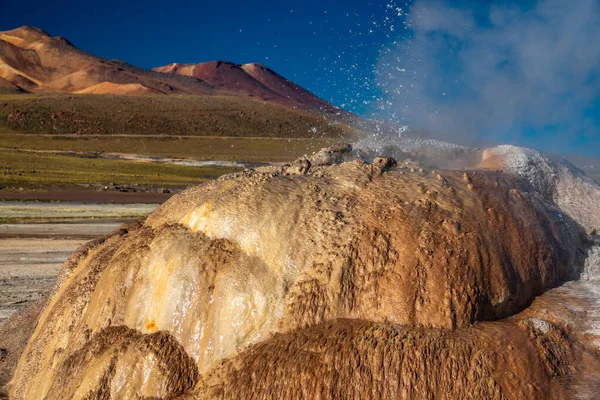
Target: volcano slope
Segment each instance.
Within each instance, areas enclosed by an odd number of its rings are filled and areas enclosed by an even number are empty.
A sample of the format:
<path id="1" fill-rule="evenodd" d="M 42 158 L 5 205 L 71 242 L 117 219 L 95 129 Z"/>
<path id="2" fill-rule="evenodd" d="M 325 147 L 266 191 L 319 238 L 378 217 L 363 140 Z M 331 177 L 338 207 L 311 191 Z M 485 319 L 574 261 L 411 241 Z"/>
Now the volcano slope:
<path id="1" fill-rule="evenodd" d="M 65 38 L 51 36 L 42 30 L 32 27 L 24 26 L 16 29 L 0 32 L 0 77 L 25 91 L 38 92 L 54 92 L 75 93 L 79 91 L 101 93 L 178 93 L 213 94 L 212 87 L 200 80 L 155 73 L 143 70 L 122 62 L 106 60 L 81 51 Z"/>
<path id="2" fill-rule="evenodd" d="M 153 71 L 186 76 L 192 76 L 210 84 L 214 87 L 229 92 L 260 98 L 266 100 L 273 101 L 290 106 L 308 107 L 315 110 L 330 111 L 337 111 L 332 105 L 318 98 L 306 90 L 281 76 L 266 66 L 256 63 L 252 63 L 241 65 L 224 61 L 212 61 L 196 64 L 183 64 L 175 63 L 165 66 L 154 68 Z"/>
<path id="3" fill-rule="evenodd" d="M 233 174 L 174 196 L 142 221 L 82 247 L 67 260 L 9 386 L 12 399 L 111 398 L 525 398 L 566 398 L 583 364 L 574 361 L 590 358 L 585 373 L 600 367 L 588 348 L 573 340 L 568 327 L 544 317 L 549 311 L 524 310 L 538 294 L 580 274 L 581 250 L 585 243 L 583 228 L 521 180 L 503 173 L 490 171 L 431 171 L 409 161 L 398 164 L 391 158 L 379 157 L 368 163 L 357 160 L 336 164 L 340 152 L 326 151 L 288 166 L 263 168 Z"/>
<path id="4" fill-rule="evenodd" d="M 182 94 L 209 96 L 230 96 L 245 99 L 251 97 L 291 107 L 315 111 L 320 114 L 335 113 L 346 113 L 262 65 L 255 63 L 239 65 L 230 62 L 216 61 L 190 65 L 174 64 L 149 71 L 118 60 L 107 60 L 82 51 L 66 39 L 58 36 L 53 37 L 39 28 L 23 26 L 9 31 L 0 31 L 0 93 L 15 93 L 19 92 L 132 95 Z"/>

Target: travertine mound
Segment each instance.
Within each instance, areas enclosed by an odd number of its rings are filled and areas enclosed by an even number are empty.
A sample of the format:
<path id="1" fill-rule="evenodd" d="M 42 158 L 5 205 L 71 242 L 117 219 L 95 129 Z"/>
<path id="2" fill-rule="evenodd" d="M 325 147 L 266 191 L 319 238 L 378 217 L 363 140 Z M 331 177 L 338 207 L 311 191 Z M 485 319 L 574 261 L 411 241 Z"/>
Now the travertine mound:
<path id="1" fill-rule="evenodd" d="M 590 178 L 567 161 L 552 157 L 537 150 L 509 145 L 503 145 L 483 150 L 479 167 L 483 168 L 501 170 L 513 174 L 529 183 L 535 190 L 554 202 L 568 215 L 582 226 L 589 232 L 600 229 L 600 187 Z"/>
<path id="2" fill-rule="evenodd" d="M 111 326 L 90 337 L 85 346 L 69 355 L 65 361 L 59 365 L 53 381 L 47 380 L 43 383 L 49 387 L 45 399 L 88 398 L 111 398 L 115 399 L 164 398 L 192 389 L 198 381 L 198 371 L 193 359 L 189 357 L 179 343 L 166 330 L 150 334 L 142 334 L 132 329 L 121 326 Z"/>
<path id="3" fill-rule="evenodd" d="M 391 158 L 376 158 L 371 165 L 356 161 L 323 167 L 334 154 L 326 152 L 322 159 L 301 160 L 290 166 L 242 172 L 186 191 L 170 199 L 142 223 L 131 225 L 76 252 L 64 265 L 55 290 L 20 361 L 10 391 L 15 399 L 67 398 L 72 397 L 107 398 L 166 397 L 180 395 L 235 398 L 267 396 L 297 398 L 309 393 L 356 398 L 369 393 L 389 398 L 428 397 L 445 392 L 505 398 L 523 392 L 530 398 L 541 398 L 548 389 L 544 384 L 570 360 L 567 342 L 549 346 L 551 370 L 544 369 L 544 350 L 533 352 L 515 326 L 494 337 L 491 330 L 467 328 L 476 321 L 494 320 L 516 314 L 538 294 L 577 274 L 578 226 L 540 195 L 528 192 L 518 179 L 496 172 L 427 171 L 412 163 L 397 163 Z M 504 366 L 504 335 L 517 335 L 515 345 L 531 357 L 511 357 Z M 376 367 L 390 363 L 389 372 L 401 381 L 385 380 Z M 503 368 L 516 375 L 529 371 L 521 381 L 496 376 Z M 464 387 L 448 389 L 458 378 Z M 278 383 L 296 374 L 296 382 Z M 440 379 L 438 387 L 422 381 Z M 342 319 L 355 319 L 357 323 L 335 322 Z M 459 328 L 454 334 L 442 330 Z"/>
<path id="4" fill-rule="evenodd" d="M 398 158 L 411 158 L 434 168 L 468 170 L 485 170 L 502 171 L 513 176 L 529 187 L 528 191 L 534 191 L 556 205 L 566 214 L 589 233 L 595 230 L 600 232 L 600 186 L 569 162 L 559 157 L 546 154 L 538 150 L 510 145 L 502 145 L 484 149 L 462 146 L 428 138 L 418 137 L 422 133 L 408 129 L 400 134 L 366 135 L 357 142 L 350 154 L 345 155 L 344 160 L 355 159 L 369 160 L 379 153 Z"/>
<path id="5" fill-rule="evenodd" d="M 0 324 L 0 400 L 6 393 L 6 385 L 12 378 L 19 359 L 29 340 L 33 332 L 40 314 L 43 310 L 46 299 L 43 297 L 32 305 L 14 314 L 8 319 Z"/>
<path id="6" fill-rule="evenodd" d="M 573 358 L 573 351 L 562 329 L 549 322 L 537 319 L 523 319 L 519 323 L 511 322 L 489 324 L 455 331 L 407 328 L 388 324 L 376 324 L 363 321 L 341 320 L 320 326 L 280 335 L 251 347 L 237 357 L 223 362 L 206 374 L 194 394 L 184 398 L 203 399 L 299 399 L 308 398 L 337 399 L 527 399 L 568 398 L 568 394 L 558 382 L 576 369 L 569 364 Z M 536 324 L 541 324 L 548 329 L 542 332 Z"/>

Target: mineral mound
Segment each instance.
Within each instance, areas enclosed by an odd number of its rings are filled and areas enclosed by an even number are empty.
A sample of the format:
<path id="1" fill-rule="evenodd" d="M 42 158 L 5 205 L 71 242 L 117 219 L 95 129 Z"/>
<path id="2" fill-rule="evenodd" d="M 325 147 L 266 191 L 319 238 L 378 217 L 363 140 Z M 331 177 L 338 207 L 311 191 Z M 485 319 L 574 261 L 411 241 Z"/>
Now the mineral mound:
<path id="1" fill-rule="evenodd" d="M 567 327 L 523 311 L 537 295 L 579 274 L 583 228 L 520 178 L 497 171 L 433 171 L 412 162 L 380 157 L 369 163 L 357 160 L 342 163 L 344 152 L 326 151 L 290 165 L 238 172 L 174 196 L 146 218 L 81 248 L 67 260 L 18 366 L 10 388 L 11 399 L 114 398 L 250 399 L 255 398 L 528 398 L 567 397 L 577 369 L 572 363 L 585 351 L 573 344 Z"/>

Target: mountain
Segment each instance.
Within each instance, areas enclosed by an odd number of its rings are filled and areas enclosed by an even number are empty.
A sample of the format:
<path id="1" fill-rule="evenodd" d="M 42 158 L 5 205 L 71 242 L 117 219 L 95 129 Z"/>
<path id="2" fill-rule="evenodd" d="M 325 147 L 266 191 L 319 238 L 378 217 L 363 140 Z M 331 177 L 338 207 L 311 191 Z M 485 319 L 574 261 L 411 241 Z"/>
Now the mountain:
<path id="1" fill-rule="evenodd" d="M 109 61 L 81 51 L 63 37 L 52 37 L 40 29 L 29 27 L 22 27 L 10 31 L 0 32 L 0 77 L 25 90 L 35 92 L 60 92 L 65 93 L 94 92 L 124 94 L 145 92 L 150 93 L 212 94 L 216 92 L 206 83 L 200 80 L 161 74 L 141 69 L 119 61 Z"/>
<path id="2" fill-rule="evenodd" d="M 0 94 L 20 93 L 24 92 L 24 90 L 18 86 L 7 80 L 2 78 L 0 78 Z"/>
<path id="3" fill-rule="evenodd" d="M 219 61 L 189 65 L 173 64 L 150 71 L 116 60 L 106 60 L 80 50 L 65 38 L 52 36 L 40 29 L 26 26 L 0 33 L 0 93 L 15 93 L 21 91 L 49 93 L 130 94 L 179 94 L 253 97 L 289 106 L 326 111 L 338 110 L 333 106 L 260 64 L 247 64 L 241 65 Z"/>
<path id="4" fill-rule="evenodd" d="M 283 77 L 267 67 L 258 63 L 240 64 L 224 61 L 211 61 L 195 64 L 181 64 L 175 63 L 165 66 L 154 68 L 153 71 L 194 77 L 206 82 L 217 89 L 236 94 L 256 97 L 265 100 L 293 106 L 305 106 L 318 109 L 329 109 L 331 105 L 299 86 Z"/>

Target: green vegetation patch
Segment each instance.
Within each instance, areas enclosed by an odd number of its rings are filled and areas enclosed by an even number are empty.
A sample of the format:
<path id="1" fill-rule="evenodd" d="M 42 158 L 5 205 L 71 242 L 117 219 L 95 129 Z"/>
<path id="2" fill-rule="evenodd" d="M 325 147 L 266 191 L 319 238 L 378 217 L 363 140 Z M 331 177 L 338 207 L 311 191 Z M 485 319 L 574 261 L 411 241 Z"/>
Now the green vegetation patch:
<path id="1" fill-rule="evenodd" d="M 189 158 L 197 160 L 214 160 L 248 162 L 289 162 L 305 154 L 309 154 L 322 148 L 341 143 L 339 139 L 320 138 L 316 139 L 274 138 L 199 137 L 153 137 L 137 136 L 133 137 L 115 136 L 74 136 L 23 134 L 0 134 L 0 148 L 85 152 L 102 152 L 135 154 L 157 156 Z"/>
<path id="2" fill-rule="evenodd" d="M 10 150 L 0 150 L 0 186 L 17 187 L 28 187 L 47 184 L 53 185 L 60 184 L 109 184 L 128 185 L 135 184 L 142 185 L 187 186 L 203 182 L 237 170 L 238 168 L 213 166 L 207 167 L 198 167 L 164 164 L 158 164 L 116 160 L 96 159 Z"/>
<path id="3" fill-rule="evenodd" d="M 117 220 L 113 217 L 107 217 L 99 216 L 101 217 L 84 218 L 80 218 L 74 217 L 70 218 L 62 217 L 6 217 L 0 216 L 0 224 L 34 223 L 66 222 L 73 222 L 88 221 L 92 220 L 97 221 L 122 221 L 124 224 L 131 221 L 135 220 L 144 216 L 145 214 L 134 214 L 130 215 L 126 215 L 120 216 Z"/>

